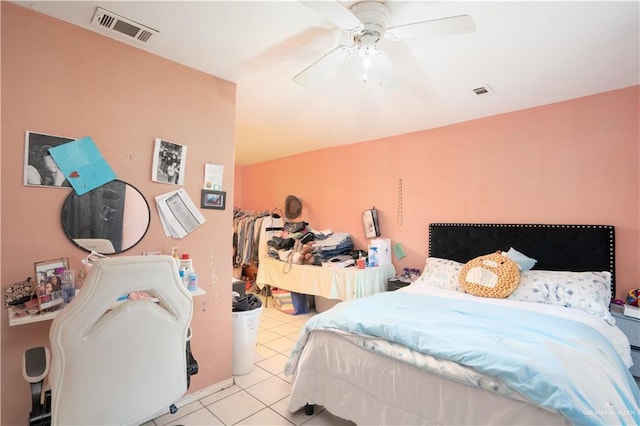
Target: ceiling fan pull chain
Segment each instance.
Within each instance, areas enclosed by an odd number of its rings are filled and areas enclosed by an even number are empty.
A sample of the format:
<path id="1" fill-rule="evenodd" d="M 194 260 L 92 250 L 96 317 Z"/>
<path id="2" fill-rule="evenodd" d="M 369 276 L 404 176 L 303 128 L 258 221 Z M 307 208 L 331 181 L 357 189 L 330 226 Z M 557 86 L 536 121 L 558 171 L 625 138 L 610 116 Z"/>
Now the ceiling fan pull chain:
<path id="1" fill-rule="evenodd" d="M 398 183 L 398 197 L 397 224 L 402 226 L 403 222 L 403 205 L 402 178 L 399 178 Z"/>

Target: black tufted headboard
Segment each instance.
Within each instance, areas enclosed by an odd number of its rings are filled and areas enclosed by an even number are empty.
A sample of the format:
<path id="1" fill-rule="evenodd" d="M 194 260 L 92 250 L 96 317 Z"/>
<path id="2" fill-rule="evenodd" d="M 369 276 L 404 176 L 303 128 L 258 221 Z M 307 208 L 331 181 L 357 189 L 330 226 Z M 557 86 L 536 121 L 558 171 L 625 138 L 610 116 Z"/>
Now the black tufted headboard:
<path id="1" fill-rule="evenodd" d="M 569 271 L 610 271 L 612 279 L 612 297 L 615 298 L 615 250 L 614 227 L 609 225 L 557 225 L 535 224 L 482 224 L 460 223 L 435 223 L 429 225 L 429 256 L 449 259 L 464 263 L 476 257 L 500 250 L 506 251 L 511 247 L 538 261 L 533 269 Z"/>

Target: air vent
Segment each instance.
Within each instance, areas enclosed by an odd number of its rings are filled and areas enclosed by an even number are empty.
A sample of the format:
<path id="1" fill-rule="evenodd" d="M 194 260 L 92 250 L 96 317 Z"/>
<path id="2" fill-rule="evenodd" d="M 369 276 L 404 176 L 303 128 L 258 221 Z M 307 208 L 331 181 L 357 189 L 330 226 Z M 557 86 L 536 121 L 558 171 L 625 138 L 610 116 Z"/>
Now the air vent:
<path id="1" fill-rule="evenodd" d="M 92 25 L 98 27 L 106 34 L 118 36 L 121 39 L 136 42 L 140 44 L 149 45 L 159 32 L 149 27 L 144 26 L 136 22 L 118 15 L 114 13 L 98 7 L 91 22 Z"/>
<path id="2" fill-rule="evenodd" d="M 484 85 L 479 86 L 471 89 L 472 94 L 476 95 L 474 96 L 482 97 L 494 95 L 493 91 L 489 85 L 484 84 Z"/>

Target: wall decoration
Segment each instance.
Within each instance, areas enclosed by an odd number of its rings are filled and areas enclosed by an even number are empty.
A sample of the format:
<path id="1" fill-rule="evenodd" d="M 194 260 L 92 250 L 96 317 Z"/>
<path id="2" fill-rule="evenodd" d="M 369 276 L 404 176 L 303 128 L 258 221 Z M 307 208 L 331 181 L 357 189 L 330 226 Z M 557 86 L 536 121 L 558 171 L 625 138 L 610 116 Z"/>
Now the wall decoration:
<path id="1" fill-rule="evenodd" d="M 183 185 L 186 165 L 187 146 L 182 145 L 157 138 L 155 141 L 155 145 L 152 169 L 152 180 L 156 182 Z"/>
<path id="2" fill-rule="evenodd" d="M 23 178 L 23 184 L 27 186 L 64 187 L 70 187 L 70 183 L 66 180 L 64 175 L 48 152 L 49 148 L 55 147 L 62 144 L 73 141 L 73 138 L 62 137 L 27 131 L 26 130 L 25 139 L 24 171 Z"/>
<path id="3" fill-rule="evenodd" d="M 63 272 L 68 269 L 68 258 L 61 258 L 46 261 L 38 262 L 34 264 L 36 280 L 36 292 L 38 299 L 40 311 L 59 307 L 63 304 L 62 279 Z"/>
<path id="4" fill-rule="evenodd" d="M 156 204 L 161 222 L 166 236 L 170 236 L 177 239 L 183 238 L 207 221 L 197 208 L 183 187 L 180 189 L 156 196 Z"/>
<path id="5" fill-rule="evenodd" d="M 201 208 L 212 209 L 217 209 L 224 210 L 226 205 L 226 192 L 222 191 L 202 190 L 201 199 Z"/>
<path id="6" fill-rule="evenodd" d="M 49 152 L 78 195 L 82 195 L 88 192 L 116 179 L 116 175 L 104 158 L 96 146 L 91 137 L 87 136 L 56 147 L 52 147 Z"/>
<path id="7" fill-rule="evenodd" d="M 203 189 L 220 191 L 222 188 L 222 183 L 224 168 L 225 167 L 221 165 L 209 164 L 205 164 L 204 180 Z"/>

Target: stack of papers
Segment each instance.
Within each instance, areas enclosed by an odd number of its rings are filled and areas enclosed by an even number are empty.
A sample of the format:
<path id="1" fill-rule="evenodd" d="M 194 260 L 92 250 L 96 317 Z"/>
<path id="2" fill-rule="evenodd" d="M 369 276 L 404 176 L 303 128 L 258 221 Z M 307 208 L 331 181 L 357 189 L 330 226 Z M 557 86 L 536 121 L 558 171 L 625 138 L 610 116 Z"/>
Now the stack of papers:
<path id="1" fill-rule="evenodd" d="M 204 217 L 183 188 L 163 194 L 156 197 L 156 203 L 160 219 L 166 236 L 169 236 L 177 239 L 181 239 L 192 232 L 206 221 Z"/>

